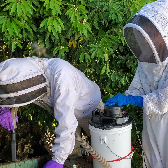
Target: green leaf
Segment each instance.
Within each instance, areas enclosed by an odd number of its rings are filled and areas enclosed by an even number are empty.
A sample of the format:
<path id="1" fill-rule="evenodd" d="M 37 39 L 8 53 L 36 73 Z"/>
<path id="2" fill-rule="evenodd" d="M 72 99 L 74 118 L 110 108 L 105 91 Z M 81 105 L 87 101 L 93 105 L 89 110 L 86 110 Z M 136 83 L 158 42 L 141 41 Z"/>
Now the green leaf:
<path id="1" fill-rule="evenodd" d="M 52 28 L 52 26 L 50 24 L 48 27 L 48 31 L 51 32 Z"/>
<path id="2" fill-rule="evenodd" d="M 70 17 L 71 17 L 71 21 L 72 23 L 75 22 L 75 12 L 73 11 Z"/>
<path id="3" fill-rule="evenodd" d="M 45 2 L 44 5 L 45 7 L 49 2 L 49 0 L 42 0 Z"/>
<path id="4" fill-rule="evenodd" d="M 32 21 L 33 20 L 27 20 L 27 24 L 31 26 L 29 27 L 33 28 L 31 29 L 36 32 L 37 31 L 38 31 L 37 27 L 36 26 Z"/>
<path id="5" fill-rule="evenodd" d="M 49 0 L 45 0 L 47 1 L 46 6 L 46 10 L 47 12 L 50 7 L 50 5 Z"/>
<path id="6" fill-rule="evenodd" d="M 126 44 L 124 37 L 119 38 L 121 39 L 123 46 Z"/>
<path id="7" fill-rule="evenodd" d="M 52 24 L 53 20 L 53 18 L 51 17 L 49 17 L 47 23 L 48 27 L 49 26 Z"/>
<path id="8" fill-rule="evenodd" d="M 52 31 L 55 38 L 57 36 L 57 32 L 56 32 L 55 28 L 52 28 Z"/>
<path id="9" fill-rule="evenodd" d="M 23 3 L 24 1 L 24 4 L 30 7 L 30 8 L 32 12 L 32 8 L 35 12 L 36 11 L 36 7 L 35 9 L 31 4 L 32 3 L 27 3 L 31 1 L 28 1 L 22 0 Z"/>
<path id="10" fill-rule="evenodd" d="M 101 48 L 97 50 L 97 56 L 100 58 L 104 59 L 104 55 L 102 54 L 104 54 L 102 50 L 102 48 Z"/>
<path id="11" fill-rule="evenodd" d="M 58 30 L 58 25 L 56 20 L 53 21 L 54 28 L 57 33 Z"/>
<path id="12" fill-rule="evenodd" d="M 48 31 L 45 37 L 45 41 L 49 39 L 50 33 Z"/>
<path id="13" fill-rule="evenodd" d="M 92 53 L 91 58 L 94 58 L 96 54 L 97 50 L 94 50 Z"/>
<path id="14" fill-rule="evenodd" d="M 88 34 L 87 36 L 87 30 L 85 29 L 84 28 L 83 33 L 87 39 Z"/>
<path id="15" fill-rule="evenodd" d="M 104 65 L 101 71 L 101 74 L 104 74 L 106 69 L 106 65 Z"/>
<path id="16" fill-rule="evenodd" d="M 24 27 L 22 23 L 16 19 L 14 18 L 13 18 L 16 24 L 20 26 L 20 27 Z"/>
<path id="17" fill-rule="evenodd" d="M 62 1 L 61 3 L 62 0 L 60 0 L 55 2 L 60 6 L 62 5 Z"/>
<path id="18" fill-rule="evenodd" d="M 22 32 L 22 36 L 24 40 L 26 39 L 27 35 L 27 31 L 24 31 L 27 29 L 23 29 Z"/>
<path id="19" fill-rule="evenodd" d="M 58 25 L 57 29 L 59 33 L 61 33 L 61 29 L 62 30 L 60 25 L 58 23 Z"/>
<path id="20" fill-rule="evenodd" d="M 10 27 L 8 27 L 9 34 L 12 38 L 13 32 L 13 28 L 11 24 L 10 23 Z"/>
<path id="21" fill-rule="evenodd" d="M 19 46 L 22 50 L 22 47 L 19 41 L 17 41 L 17 46 Z"/>
<path id="22" fill-rule="evenodd" d="M 52 14 L 54 17 L 57 13 L 56 9 L 54 7 L 52 10 Z"/>
<path id="23" fill-rule="evenodd" d="M 17 0 L 7 0 L 7 3 L 14 2 Z"/>
<path id="24" fill-rule="evenodd" d="M 76 20 L 79 21 L 81 16 L 79 12 L 78 11 L 73 13 L 75 13 Z M 82 17 L 81 19 L 83 19 Z"/>
<path id="25" fill-rule="evenodd" d="M 47 24 L 48 20 L 48 18 L 46 18 L 41 22 L 40 27 L 41 28 Z"/>
<path id="26" fill-rule="evenodd" d="M 82 13 L 87 14 L 85 13 L 89 13 L 88 12 L 83 5 L 79 5 L 78 7 L 81 12 L 82 10 Z"/>
<path id="27" fill-rule="evenodd" d="M 18 1 L 17 4 L 17 15 L 20 17 L 22 14 L 22 10 L 21 5 Z"/>
<path id="28" fill-rule="evenodd" d="M 38 8 L 40 5 L 38 1 L 33 1 L 33 2 Z"/>
<path id="29" fill-rule="evenodd" d="M 80 56 L 79 61 L 80 59 L 80 63 L 83 62 L 84 58 L 84 53 L 81 53 Z"/>
<path id="30" fill-rule="evenodd" d="M 14 33 L 15 31 L 16 35 L 19 35 L 20 32 L 19 31 L 20 29 L 19 28 L 13 20 L 12 22 L 12 26 L 14 30 Z"/>
<path id="31" fill-rule="evenodd" d="M 9 19 L 5 19 L 3 24 L 2 27 L 2 32 L 5 32 L 6 28 L 7 20 Z"/>
<path id="32" fill-rule="evenodd" d="M 53 56 L 54 55 L 59 51 L 59 47 L 56 47 L 53 52 Z"/>
<path id="33" fill-rule="evenodd" d="M 6 2 L 2 4 L 1 7 L 2 7 L 9 3 L 10 2 Z"/>
<path id="34" fill-rule="evenodd" d="M 60 8 L 61 10 L 60 6 L 55 3 L 55 5 L 54 6 L 57 12 L 57 13 L 61 14 L 61 11 Z"/>
<path id="35" fill-rule="evenodd" d="M 88 31 L 92 33 L 90 24 L 87 22 L 86 22 L 84 26 L 87 30 L 90 30 Z"/>
<path id="36" fill-rule="evenodd" d="M 99 29 L 99 36 L 105 36 L 106 33 L 103 31 L 105 30 Z"/>
<path id="37" fill-rule="evenodd" d="M 58 17 L 56 17 L 57 20 L 60 26 L 64 29 L 64 26 L 62 20 Z"/>
<path id="38" fill-rule="evenodd" d="M 62 57 L 63 56 L 65 56 L 65 52 L 68 52 L 69 51 L 67 47 L 62 48 L 64 49 L 60 49 Z"/>
<path id="39" fill-rule="evenodd" d="M 84 30 L 82 29 L 84 29 L 84 25 L 82 23 L 78 23 L 77 25 L 78 29 L 78 32 L 79 30 L 81 34 L 82 34 Z"/>
<path id="40" fill-rule="evenodd" d="M 107 63 L 106 69 L 106 73 L 109 77 L 110 68 L 109 67 L 109 63 Z"/>
<path id="41" fill-rule="evenodd" d="M 108 54 L 104 54 L 105 61 L 108 61 L 109 59 Z"/>
<path id="42" fill-rule="evenodd" d="M 10 3 L 10 4 L 6 6 L 3 10 L 4 11 L 6 11 L 12 8 L 13 4 L 14 3 Z"/>
<path id="43" fill-rule="evenodd" d="M 14 52 L 14 51 L 16 47 L 16 46 L 15 42 L 12 42 L 12 52 Z"/>
<path id="44" fill-rule="evenodd" d="M 27 3 L 23 0 L 22 0 L 21 7 L 25 15 L 28 11 L 31 15 L 32 11 L 31 8 L 30 8 L 28 3 Z"/>
<path id="45" fill-rule="evenodd" d="M 115 73 L 112 73 L 111 78 L 112 81 L 115 81 L 116 77 Z"/>
<path id="46" fill-rule="evenodd" d="M 52 10 L 55 6 L 55 0 L 51 0 L 50 3 L 50 7 Z"/>
<path id="47" fill-rule="evenodd" d="M 74 14 L 74 9 L 72 8 L 70 8 L 65 14 L 69 16 L 70 18 L 73 12 Z"/>
<path id="48" fill-rule="evenodd" d="M 10 14 L 14 13 L 16 10 L 17 6 L 17 2 L 13 3 L 13 6 L 12 6 Z"/>
<path id="49" fill-rule="evenodd" d="M 87 53 L 85 53 L 85 59 L 87 63 L 87 65 L 90 59 L 90 55 Z"/>
<path id="50" fill-rule="evenodd" d="M 21 7 L 24 14 L 25 15 L 27 15 L 27 5 L 23 2 L 22 1 Z"/>
<path id="51" fill-rule="evenodd" d="M 124 86 L 126 82 L 126 81 L 125 77 L 124 77 L 120 79 L 120 81 Z"/>
<path id="52" fill-rule="evenodd" d="M 29 27 L 27 23 L 24 24 L 24 25 L 27 30 L 32 34 L 33 34 L 33 32 L 31 28 Z"/>
<path id="53" fill-rule="evenodd" d="M 44 9 L 43 5 L 40 9 L 39 13 L 41 14 L 39 15 L 43 15 L 44 13 Z"/>
<path id="54" fill-rule="evenodd" d="M 6 19 L 6 17 L 0 17 L 0 25 L 4 23 Z"/>

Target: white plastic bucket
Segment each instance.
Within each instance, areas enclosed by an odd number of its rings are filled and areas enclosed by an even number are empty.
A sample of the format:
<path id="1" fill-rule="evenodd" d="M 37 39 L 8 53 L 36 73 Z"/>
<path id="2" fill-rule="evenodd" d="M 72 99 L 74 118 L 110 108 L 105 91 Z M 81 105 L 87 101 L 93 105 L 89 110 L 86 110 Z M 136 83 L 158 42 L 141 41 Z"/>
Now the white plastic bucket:
<path id="1" fill-rule="evenodd" d="M 107 160 L 105 161 L 114 161 L 109 163 L 112 167 L 113 168 L 131 168 L 131 158 L 132 154 L 130 154 L 131 150 L 131 134 L 132 124 L 129 124 L 129 125 L 118 128 L 115 127 L 110 130 L 103 130 L 90 125 L 89 126 L 90 131 L 91 135 L 91 146 L 102 156 Z M 93 162 L 93 167 L 96 168 L 103 168 L 99 163 L 98 161 L 94 159 Z M 125 159 L 117 160 L 118 159 L 123 158 L 126 157 Z"/>

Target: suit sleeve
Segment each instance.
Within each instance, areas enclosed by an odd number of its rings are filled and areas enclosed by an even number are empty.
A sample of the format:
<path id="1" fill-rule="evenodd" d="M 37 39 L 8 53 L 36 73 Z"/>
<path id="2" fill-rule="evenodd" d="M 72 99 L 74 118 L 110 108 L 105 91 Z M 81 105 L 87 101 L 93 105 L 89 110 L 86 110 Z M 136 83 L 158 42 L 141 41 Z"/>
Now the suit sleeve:
<path id="1" fill-rule="evenodd" d="M 59 123 L 55 130 L 56 134 L 55 142 L 52 149 L 53 153 L 53 160 L 54 160 L 59 163 L 62 164 L 64 163 L 68 156 L 72 151 L 74 147 L 75 141 L 75 134 L 74 134 L 78 125 L 77 119 L 76 118 L 74 112 L 76 101 L 78 97 L 76 90 L 76 84 L 73 79 L 74 79 L 74 74 L 70 71 L 67 69 L 60 71 L 52 78 L 51 90 L 52 88 L 52 95 L 54 107 L 54 115 L 56 119 Z"/>
<path id="2" fill-rule="evenodd" d="M 165 82 L 163 82 L 162 87 L 164 89 L 158 89 L 151 92 L 152 93 L 145 94 L 145 92 L 141 83 L 141 80 L 139 74 L 139 67 L 138 67 L 135 75 L 132 82 L 131 83 L 128 89 L 125 93 L 127 95 L 138 96 L 142 96 L 143 98 L 143 107 L 144 111 L 147 115 L 158 114 L 163 114 L 168 112 L 168 80 L 165 80 Z"/>
<path id="3" fill-rule="evenodd" d="M 165 84 L 163 85 L 167 86 L 163 89 L 159 89 L 155 90 L 152 92 L 148 94 L 143 96 L 144 100 L 143 101 L 144 112 L 145 111 L 147 115 L 158 114 L 164 114 L 168 112 L 168 81 L 165 81 Z"/>

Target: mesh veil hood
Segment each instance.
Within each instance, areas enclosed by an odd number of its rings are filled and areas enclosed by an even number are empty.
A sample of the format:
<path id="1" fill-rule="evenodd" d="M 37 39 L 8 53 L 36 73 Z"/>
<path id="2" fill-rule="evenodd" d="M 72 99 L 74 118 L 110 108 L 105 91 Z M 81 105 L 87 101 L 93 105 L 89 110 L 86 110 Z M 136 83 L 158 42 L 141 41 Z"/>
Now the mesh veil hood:
<path id="1" fill-rule="evenodd" d="M 30 103 L 34 101 L 38 98 L 42 96 L 47 91 L 46 86 L 47 82 L 43 72 L 34 65 L 29 59 L 25 58 L 13 58 L 0 63 L 0 107 L 16 107 L 25 105 Z"/>
<path id="2" fill-rule="evenodd" d="M 144 6 L 130 21 L 130 22 L 125 25 L 123 29 L 124 36 L 127 43 L 130 49 L 140 62 L 156 63 L 160 64 L 164 61 L 165 61 L 168 56 L 168 1 L 160 0 L 150 3 Z"/>

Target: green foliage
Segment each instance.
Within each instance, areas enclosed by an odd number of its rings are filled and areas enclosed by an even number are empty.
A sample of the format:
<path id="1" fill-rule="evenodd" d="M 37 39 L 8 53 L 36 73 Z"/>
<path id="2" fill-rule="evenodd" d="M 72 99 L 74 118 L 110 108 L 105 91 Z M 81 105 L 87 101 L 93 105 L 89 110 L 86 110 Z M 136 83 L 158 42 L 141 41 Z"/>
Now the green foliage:
<path id="1" fill-rule="evenodd" d="M 49 131 L 53 134 L 55 130 L 55 128 L 58 124 L 59 123 L 55 120 L 53 115 L 48 113 L 47 111 L 40 107 L 34 104 L 32 104 L 30 105 L 24 106 L 19 109 L 20 113 L 18 114 L 19 116 L 19 122 L 33 121 L 38 122 L 39 126 L 41 126 L 42 131 L 45 132 Z"/>
<path id="2" fill-rule="evenodd" d="M 128 87 L 135 73 L 137 62 L 125 43 L 122 31 L 123 27 L 140 8 L 151 1 L 147 0 L 95 0 L 31 0 L 2 0 L 0 3 L 0 60 L 2 60 L 13 57 L 21 57 L 32 56 L 31 44 L 35 42 L 46 47 L 50 57 L 58 57 L 66 60 L 85 73 L 88 78 L 95 82 L 100 86 L 102 94 L 102 98 L 104 102 L 109 98 L 116 94 L 123 93 Z M 137 133 L 133 126 L 133 146 L 136 145 L 133 161 L 134 167 L 139 167 L 141 158 L 140 147 L 137 143 Z M 33 112 L 34 107 L 29 108 L 23 110 L 25 114 L 31 114 L 35 120 L 41 120 L 40 122 L 47 120 L 45 112 L 42 116 L 40 112 L 41 110 L 36 109 L 36 113 Z M 142 125 L 142 120 L 138 118 L 134 109 L 130 109 L 129 111 L 134 111 L 133 116 L 138 125 Z M 39 116 L 35 116 L 38 112 Z"/>

